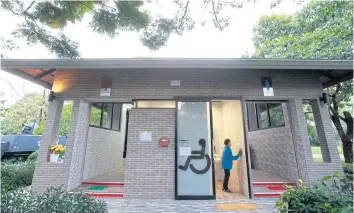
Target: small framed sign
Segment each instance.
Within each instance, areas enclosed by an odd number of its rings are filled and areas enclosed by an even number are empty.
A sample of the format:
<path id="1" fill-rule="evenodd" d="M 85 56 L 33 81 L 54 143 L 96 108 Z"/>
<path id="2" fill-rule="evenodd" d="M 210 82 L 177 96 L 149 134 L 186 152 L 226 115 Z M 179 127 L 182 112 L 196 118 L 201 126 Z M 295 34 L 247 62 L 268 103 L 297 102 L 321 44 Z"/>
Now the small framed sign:
<path id="1" fill-rule="evenodd" d="M 180 80 L 171 80 L 171 86 L 180 86 L 180 82 L 181 84 Z"/>
<path id="2" fill-rule="evenodd" d="M 264 96 L 274 96 L 273 88 L 272 84 L 272 80 L 271 77 L 261 77 L 262 86 L 263 88 L 263 92 Z"/>
<path id="3" fill-rule="evenodd" d="M 102 76 L 101 89 L 100 96 L 109 96 L 111 95 L 112 81 L 112 77 L 104 76 L 103 78 Z"/>
<path id="4" fill-rule="evenodd" d="M 152 140 L 152 133 L 150 132 L 146 132 L 146 131 L 144 132 L 140 132 L 140 141 L 143 142 L 151 142 Z"/>

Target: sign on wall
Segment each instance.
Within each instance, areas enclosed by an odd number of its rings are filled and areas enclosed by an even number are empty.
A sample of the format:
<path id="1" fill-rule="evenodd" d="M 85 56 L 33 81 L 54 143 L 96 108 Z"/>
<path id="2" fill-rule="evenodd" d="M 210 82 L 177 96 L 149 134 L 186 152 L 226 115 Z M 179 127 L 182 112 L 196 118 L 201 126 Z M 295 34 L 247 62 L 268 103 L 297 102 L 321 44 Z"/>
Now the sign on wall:
<path id="1" fill-rule="evenodd" d="M 180 80 L 171 80 L 171 86 L 180 86 L 180 82 L 181 84 Z"/>
<path id="2" fill-rule="evenodd" d="M 101 88 L 100 96 L 109 96 L 111 95 L 112 81 L 112 77 L 107 76 L 103 76 L 105 77 L 102 77 Z"/>
<path id="3" fill-rule="evenodd" d="M 146 131 L 144 132 L 140 132 L 140 141 L 143 142 L 151 142 L 152 140 L 152 133 L 150 132 L 146 132 Z"/>
<path id="4" fill-rule="evenodd" d="M 262 86 L 263 88 L 263 92 L 264 96 L 274 96 L 273 88 L 272 85 L 272 81 L 271 77 L 261 77 Z"/>

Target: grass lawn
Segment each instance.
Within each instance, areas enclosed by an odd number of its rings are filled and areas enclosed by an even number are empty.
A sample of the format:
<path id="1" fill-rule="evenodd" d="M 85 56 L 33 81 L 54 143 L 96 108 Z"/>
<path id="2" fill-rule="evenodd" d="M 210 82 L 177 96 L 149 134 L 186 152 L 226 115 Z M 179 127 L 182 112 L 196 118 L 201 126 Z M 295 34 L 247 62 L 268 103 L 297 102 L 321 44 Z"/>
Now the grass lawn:
<path id="1" fill-rule="evenodd" d="M 311 149 L 313 155 L 321 155 L 321 152 L 320 147 L 316 147 L 312 146 Z M 323 162 L 323 161 L 322 157 L 318 156 L 314 156 L 313 159 L 313 161 L 318 162 Z M 340 154 L 340 157 L 343 164 L 344 162 L 344 158 L 343 154 L 340 153 L 340 147 L 338 145 L 338 151 Z"/>

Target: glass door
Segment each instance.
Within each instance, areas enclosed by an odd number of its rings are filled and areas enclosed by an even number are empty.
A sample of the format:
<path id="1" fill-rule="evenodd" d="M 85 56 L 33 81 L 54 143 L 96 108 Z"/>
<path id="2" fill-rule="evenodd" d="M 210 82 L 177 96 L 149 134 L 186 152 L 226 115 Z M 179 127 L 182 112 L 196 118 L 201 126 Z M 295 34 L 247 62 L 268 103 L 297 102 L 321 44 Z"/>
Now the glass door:
<path id="1" fill-rule="evenodd" d="M 177 130 L 176 173 L 176 199 L 215 199 L 214 183 L 212 149 L 211 121 L 210 110 L 210 102 L 177 102 Z"/>

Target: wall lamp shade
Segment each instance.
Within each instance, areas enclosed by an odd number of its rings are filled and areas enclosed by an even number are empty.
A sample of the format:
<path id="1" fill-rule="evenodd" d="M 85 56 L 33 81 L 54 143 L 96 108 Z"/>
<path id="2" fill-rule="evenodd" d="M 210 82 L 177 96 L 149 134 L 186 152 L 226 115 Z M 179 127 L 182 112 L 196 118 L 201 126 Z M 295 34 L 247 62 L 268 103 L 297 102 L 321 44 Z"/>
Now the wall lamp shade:
<path id="1" fill-rule="evenodd" d="M 53 101 L 55 98 L 56 97 L 54 91 L 50 91 L 48 99 L 49 102 Z"/>
<path id="2" fill-rule="evenodd" d="M 320 97 L 320 101 L 324 101 L 322 102 L 326 104 L 327 102 L 328 104 L 328 94 L 326 93 L 322 93 L 322 97 Z"/>

